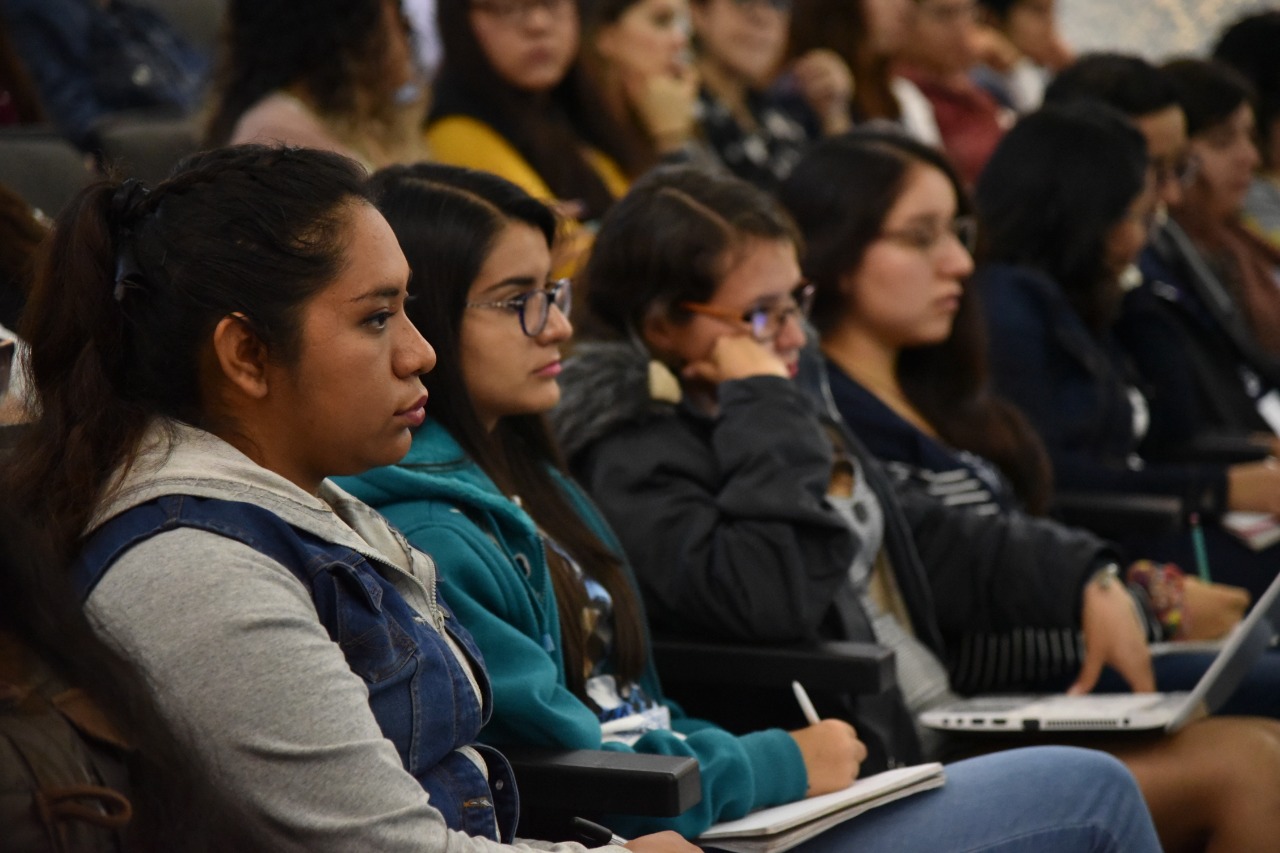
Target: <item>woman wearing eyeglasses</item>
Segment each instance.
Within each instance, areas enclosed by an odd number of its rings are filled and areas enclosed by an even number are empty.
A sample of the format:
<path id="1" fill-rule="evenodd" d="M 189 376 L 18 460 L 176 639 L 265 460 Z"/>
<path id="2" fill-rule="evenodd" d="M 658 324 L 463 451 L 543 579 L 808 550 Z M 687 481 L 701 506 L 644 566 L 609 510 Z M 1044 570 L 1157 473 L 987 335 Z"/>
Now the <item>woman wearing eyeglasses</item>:
<path id="1" fill-rule="evenodd" d="M 1013 406 L 990 394 L 980 350 L 982 317 L 965 281 L 971 273 L 976 224 L 957 174 L 940 151 L 896 132 L 860 132 L 817 144 L 781 189 L 780 197 L 805 236 L 806 252 L 801 265 L 817 289 L 813 321 L 818 332 L 834 402 L 843 418 L 876 457 L 926 471 L 949 474 L 946 491 L 954 503 L 1006 510 L 1023 502 L 1036 515 L 1046 509 L 1049 485 L 1047 460 L 1032 428 Z M 1017 483 L 1011 490 L 1003 480 L 1006 475 Z M 956 491 L 961 482 L 971 487 L 963 493 Z"/>
<path id="2" fill-rule="evenodd" d="M 876 457 L 890 464 L 891 473 L 957 508 L 979 514 L 1046 513 L 1051 491 L 1049 460 L 1035 430 L 1013 405 L 993 393 L 988 376 L 980 305 L 965 281 L 972 270 L 973 219 L 958 177 L 939 151 L 895 133 L 859 132 L 815 145 L 783 187 L 781 197 L 805 236 L 806 252 L 802 267 L 818 289 L 812 319 L 819 333 L 833 403 L 843 419 Z M 1007 635 L 967 636 L 951 670 L 952 683 L 963 692 L 1045 689 L 1072 672 L 1080 650 L 1075 629 L 1024 634 L 1037 640 L 1015 644 Z M 1175 568 L 1143 565 L 1129 573 L 1137 602 L 1160 601 L 1150 618 L 1153 639 L 1202 639 L 1219 637 L 1237 623 L 1249 601 L 1244 591 L 1183 577 Z M 1274 694 L 1279 661 L 1251 672 L 1246 698 L 1238 695 L 1227 712 L 1276 713 L 1276 701 L 1253 698 Z M 1211 660 L 1163 656 L 1155 661 L 1157 683 L 1163 690 L 1190 689 Z"/>
<path id="3" fill-rule="evenodd" d="M 628 179 L 620 165 L 629 143 L 575 62 L 580 40 L 580 17 L 577 0 L 440 0 L 438 17 L 445 58 L 435 85 L 435 97 L 426 137 L 435 157 L 442 162 L 490 171 L 514 182 L 536 198 L 555 202 L 561 212 L 583 222 L 597 219 L 626 190 Z"/>
<path id="4" fill-rule="evenodd" d="M 737 737 L 705 721 L 692 720 L 665 700 L 651 663 L 643 612 L 620 546 L 594 507 L 565 474 L 541 417 L 558 401 L 559 353 L 571 334 L 565 285 L 548 282 L 553 221 L 545 208 L 513 185 L 489 175 L 434 165 L 386 171 L 373 180 L 380 202 L 422 284 L 407 309 L 441 352 L 439 367 L 425 378 L 437 402 L 404 461 L 346 483 L 373 502 L 413 540 L 428 545 L 440 564 L 449 602 L 483 653 L 493 686 L 493 716 L 484 734 L 494 742 L 693 756 L 699 760 L 703 794 L 701 803 L 675 820 L 611 817 L 615 829 L 625 832 L 672 827 L 692 837 L 713 822 L 848 785 L 867 751 L 850 725 L 831 719 L 791 733 L 775 729 Z M 1145 814 L 1134 808 L 1130 783 L 1110 760 L 1078 751 L 1039 750 L 951 765 L 946 788 L 883 807 L 829 830 L 798 849 L 807 853 L 886 849 L 935 850 L 943 838 L 967 850 L 1145 850 L 1155 845 Z M 754 334 L 794 336 L 796 306 L 785 292 L 753 313 Z M 992 796 L 1017 817 L 985 818 Z"/>

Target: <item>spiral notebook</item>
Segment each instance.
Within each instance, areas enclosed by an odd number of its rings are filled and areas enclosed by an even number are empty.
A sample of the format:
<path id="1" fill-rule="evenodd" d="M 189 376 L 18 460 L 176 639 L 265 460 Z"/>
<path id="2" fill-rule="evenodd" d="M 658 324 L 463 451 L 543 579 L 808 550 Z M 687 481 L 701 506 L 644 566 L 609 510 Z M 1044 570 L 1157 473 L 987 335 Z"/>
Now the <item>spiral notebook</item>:
<path id="1" fill-rule="evenodd" d="M 715 824 L 695 840 L 698 845 L 738 853 L 779 853 L 790 849 L 832 827 L 877 807 L 945 784 L 944 767 L 937 762 L 894 769 L 858 780 L 848 788 L 827 794 L 753 812 L 739 819 Z"/>

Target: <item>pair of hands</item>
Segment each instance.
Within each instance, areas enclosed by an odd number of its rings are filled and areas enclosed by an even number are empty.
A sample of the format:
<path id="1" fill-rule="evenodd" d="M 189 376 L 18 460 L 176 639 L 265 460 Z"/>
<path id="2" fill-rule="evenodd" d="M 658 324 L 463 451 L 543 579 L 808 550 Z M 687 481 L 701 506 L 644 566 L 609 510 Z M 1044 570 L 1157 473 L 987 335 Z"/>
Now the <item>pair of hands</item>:
<path id="1" fill-rule="evenodd" d="M 1111 666 L 1126 680 L 1135 692 L 1152 692 L 1155 688 L 1149 648 L 1132 599 L 1123 583 L 1116 580 L 1106 584 L 1091 581 L 1084 590 L 1082 621 L 1085 647 L 1085 657 L 1079 676 L 1067 692 L 1078 695 L 1093 690 L 1105 664 Z M 1184 611 L 1190 630 L 1186 639 L 1212 639 L 1223 636 L 1240 621 L 1249 604 L 1249 595 L 1244 589 L 1217 584 L 1209 584 L 1187 577 L 1184 589 Z"/>
<path id="2" fill-rule="evenodd" d="M 841 720 L 828 719 L 790 733 L 800 749 L 810 784 L 805 796 L 810 797 L 846 788 L 854 782 L 867 755 L 867 748 L 858 738 L 854 727 Z M 630 840 L 625 846 L 636 853 L 693 853 L 699 849 L 674 832 L 663 832 Z"/>

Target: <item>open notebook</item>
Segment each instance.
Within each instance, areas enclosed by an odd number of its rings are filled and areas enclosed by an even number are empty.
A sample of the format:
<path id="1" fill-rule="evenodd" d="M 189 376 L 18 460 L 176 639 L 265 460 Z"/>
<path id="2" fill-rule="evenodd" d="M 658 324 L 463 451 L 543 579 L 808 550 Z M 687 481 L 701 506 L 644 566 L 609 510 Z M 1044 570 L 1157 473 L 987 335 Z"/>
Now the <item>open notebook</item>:
<path id="1" fill-rule="evenodd" d="M 1018 696 L 998 695 L 979 696 L 944 705 L 921 714 L 921 723 L 934 728 L 962 731 L 1057 731 L 1178 730 L 1190 720 L 1216 712 L 1233 693 L 1258 658 L 1274 645 L 1280 630 L 1280 576 L 1276 577 L 1249 614 L 1234 628 L 1208 668 L 1192 691 L 1167 693 Z"/>
<path id="2" fill-rule="evenodd" d="M 895 769 L 861 779 L 843 790 L 753 812 L 740 819 L 715 824 L 696 840 L 697 845 L 739 853 L 777 853 L 788 850 L 832 827 L 871 809 L 919 792 L 942 786 L 945 780 L 943 766 L 937 762 Z"/>

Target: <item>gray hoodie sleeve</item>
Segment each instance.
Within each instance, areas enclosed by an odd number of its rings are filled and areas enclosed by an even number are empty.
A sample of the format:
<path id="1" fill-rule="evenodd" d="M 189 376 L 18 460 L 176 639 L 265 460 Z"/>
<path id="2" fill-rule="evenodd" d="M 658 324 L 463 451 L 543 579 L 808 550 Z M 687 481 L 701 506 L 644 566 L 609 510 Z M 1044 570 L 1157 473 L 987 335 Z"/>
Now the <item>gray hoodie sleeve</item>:
<path id="1" fill-rule="evenodd" d="M 306 589 L 287 569 L 245 545 L 199 530 L 178 530 L 157 535 L 127 552 L 109 571 L 89 599 L 90 614 L 150 673 L 162 705 L 209 757 L 222 784 L 263 813 L 283 839 L 310 851 L 449 851 L 453 853 L 486 853 L 535 848 L 581 853 L 579 845 L 516 844 L 514 848 L 449 830 L 417 781 L 403 769 L 393 745 L 383 737 L 369 706 L 367 692 L 321 624 Z"/>

